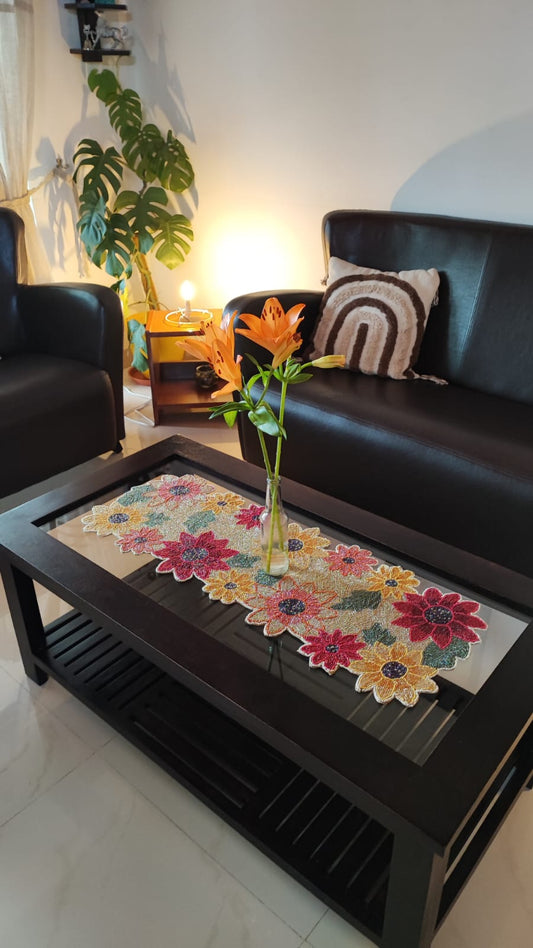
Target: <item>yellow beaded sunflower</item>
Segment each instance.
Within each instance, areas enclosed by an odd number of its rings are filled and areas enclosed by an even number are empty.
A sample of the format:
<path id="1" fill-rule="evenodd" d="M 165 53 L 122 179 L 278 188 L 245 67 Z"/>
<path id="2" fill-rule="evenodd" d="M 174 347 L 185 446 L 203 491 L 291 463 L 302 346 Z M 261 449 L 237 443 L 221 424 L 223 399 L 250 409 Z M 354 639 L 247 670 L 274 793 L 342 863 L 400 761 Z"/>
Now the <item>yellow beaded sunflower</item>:
<path id="1" fill-rule="evenodd" d="M 297 523 L 291 522 L 288 528 L 288 541 L 289 559 L 291 567 L 297 569 L 305 569 L 308 567 L 312 557 L 321 556 L 325 548 L 329 546 L 329 541 L 326 537 L 321 536 L 319 528 L 302 528 Z"/>
<path id="2" fill-rule="evenodd" d="M 411 570 L 405 570 L 398 566 L 391 566 L 383 564 L 364 579 L 367 590 L 379 591 L 384 599 L 399 599 L 403 598 L 404 594 L 413 592 L 419 584 L 419 581 Z"/>
<path id="3" fill-rule="evenodd" d="M 202 504 L 202 510 L 215 512 L 215 514 L 226 513 L 230 514 L 235 512 L 241 508 L 243 504 L 243 500 L 235 494 L 230 492 L 222 492 L 218 491 L 207 496 Z"/>
<path id="4" fill-rule="evenodd" d="M 420 693 L 435 693 L 439 690 L 432 677 L 437 673 L 437 669 L 422 664 L 422 650 L 410 650 L 402 643 L 396 642 L 391 646 L 387 646 L 382 643 L 377 643 L 372 647 L 365 648 L 362 659 L 350 662 L 349 671 L 359 675 L 354 689 L 359 692 L 373 691 L 376 701 L 385 704 L 395 698 L 409 708 L 417 703 Z"/>
<path id="5" fill-rule="evenodd" d="M 202 591 L 208 593 L 210 598 L 228 604 L 238 601 L 245 602 L 247 598 L 253 595 L 255 591 L 255 581 L 251 578 L 250 574 L 241 570 L 231 569 L 228 571 L 222 571 L 211 574 L 207 583 L 202 587 Z"/>
<path id="6" fill-rule="evenodd" d="M 113 535 L 119 537 L 146 523 L 146 513 L 132 506 L 124 506 L 117 504 L 99 505 L 93 507 L 92 512 L 82 517 L 84 532 L 96 532 L 98 536 L 104 536 Z"/>

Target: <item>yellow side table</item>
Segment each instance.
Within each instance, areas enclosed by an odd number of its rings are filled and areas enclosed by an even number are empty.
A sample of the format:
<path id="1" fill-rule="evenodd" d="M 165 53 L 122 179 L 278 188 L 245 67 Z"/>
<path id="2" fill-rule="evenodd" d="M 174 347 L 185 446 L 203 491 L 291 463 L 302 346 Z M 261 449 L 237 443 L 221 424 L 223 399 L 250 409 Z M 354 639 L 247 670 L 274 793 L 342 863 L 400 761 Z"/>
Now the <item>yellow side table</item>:
<path id="1" fill-rule="evenodd" d="M 212 390 L 201 389 L 196 383 L 195 371 L 199 363 L 187 354 L 179 344 L 180 338 L 199 334 L 202 320 L 212 315 L 215 320 L 221 320 L 222 310 L 199 311 L 192 309 L 190 323 L 179 319 L 179 314 L 154 311 L 149 313 L 146 325 L 146 339 L 154 419 L 154 424 L 159 425 L 165 416 L 210 410 L 219 402 L 224 402 L 226 398 L 211 399 Z M 223 385 L 221 380 L 219 387 Z"/>

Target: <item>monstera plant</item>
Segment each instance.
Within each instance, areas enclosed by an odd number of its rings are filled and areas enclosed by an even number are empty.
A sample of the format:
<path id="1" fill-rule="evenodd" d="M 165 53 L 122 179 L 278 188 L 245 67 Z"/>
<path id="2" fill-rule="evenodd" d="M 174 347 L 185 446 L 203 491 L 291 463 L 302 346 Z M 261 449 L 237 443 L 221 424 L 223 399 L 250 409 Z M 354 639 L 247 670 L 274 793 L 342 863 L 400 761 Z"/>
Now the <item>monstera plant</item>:
<path id="1" fill-rule="evenodd" d="M 130 315 L 129 284 L 135 273 L 139 276 L 143 294 L 142 304 L 145 311 L 162 308 L 148 261 L 150 253 L 170 270 L 177 267 L 189 252 L 193 234 L 190 220 L 169 206 L 169 194 L 179 194 L 191 187 L 194 175 L 186 150 L 170 129 L 165 137 L 156 125 L 143 122 L 143 110 L 139 95 L 132 89 L 123 89 L 113 71 L 92 69 L 88 77 L 89 87 L 106 106 L 110 122 L 120 144 L 104 147 L 94 139 L 85 138 L 80 141 L 74 155 L 74 177 L 79 191 L 79 233 L 90 259 L 114 279 L 112 287 L 121 297 L 128 324 L 128 334 L 133 350 L 132 366 L 145 374 L 148 368 L 143 323 Z"/>

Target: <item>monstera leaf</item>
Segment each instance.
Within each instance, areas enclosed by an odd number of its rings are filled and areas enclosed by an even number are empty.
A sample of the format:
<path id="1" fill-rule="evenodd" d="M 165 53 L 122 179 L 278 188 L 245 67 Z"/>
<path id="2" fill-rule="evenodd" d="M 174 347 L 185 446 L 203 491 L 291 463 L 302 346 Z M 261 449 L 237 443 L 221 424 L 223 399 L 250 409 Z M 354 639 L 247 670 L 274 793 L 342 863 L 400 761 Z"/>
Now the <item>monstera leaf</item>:
<path id="1" fill-rule="evenodd" d="M 76 165 L 73 176 L 74 181 L 78 181 L 79 175 L 83 173 L 83 192 L 95 192 L 103 198 L 106 204 L 109 200 L 110 192 L 118 192 L 122 183 L 123 163 L 118 151 L 112 145 L 104 151 L 98 142 L 92 139 L 83 139 L 79 144 L 74 156 L 74 161 Z"/>
<path id="2" fill-rule="evenodd" d="M 93 69 L 89 72 L 88 79 L 88 84 L 90 89 L 95 93 L 97 97 L 107 105 L 117 94 L 121 88 L 119 81 L 115 74 L 110 69 L 104 69 L 100 71 Z"/>
<path id="3" fill-rule="evenodd" d="M 105 265 L 105 271 L 118 280 L 125 276 L 129 278 L 132 273 L 132 258 L 136 251 L 134 235 L 126 218 L 121 214 L 113 213 L 108 220 L 104 238 L 92 252 L 91 258 L 95 264 L 101 268 Z"/>
<path id="4" fill-rule="evenodd" d="M 128 130 L 136 130 L 142 126 L 142 106 L 140 98 L 133 89 L 123 89 L 114 73 L 110 70 L 98 71 L 94 69 L 89 74 L 88 83 L 92 91 L 104 102 L 108 109 L 111 124 L 122 138 L 128 135 Z"/>
<path id="5" fill-rule="evenodd" d="M 80 205 L 80 216 L 77 226 L 82 240 L 90 256 L 91 256 L 98 245 L 104 240 L 107 228 L 106 209 L 106 204 L 103 198 L 94 191 L 84 192 Z"/>
<path id="6" fill-rule="evenodd" d="M 129 168 L 133 171 L 145 182 L 152 182 L 158 177 L 159 163 L 159 155 L 165 143 L 161 132 L 155 125 L 147 124 L 138 129 L 135 135 L 131 135 L 123 144 L 123 156 Z"/>
<path id="7" fill-rule="evenodd" d="M 128 337 L 132 350 L 132 366 L 140 372 L 145 373 L 149 367 L 146 348 L 145 326 L 133 317 L 128 320 Z"/>
<path id="8" fill-rule="evenodd" d="M 157 231 L 163 226 L 165 221 L 169 216 L 165 209 L 168 202 L 168 198 L 163 188 L 151 187 L 140 194 L 131 191 L 122 192 L 117 199 L 115 210 L 122 212 L 136 236 L 138 243 L 138 249 L 143 253 L 149 252 L 154 244 L 153 232 Z"/>
<path id="9" fill-rule="evenodd" d="M 181 142 L 169 131 L 167 135 L 167 139 L 159 151 L 157 175 L 163 187 L 177 193 L 181 193 L 191 186 L 194 179 L 194 173 L 185 149 Z"/>
<path id="10" fill-rule="evenodd" d="M 154 235 L 154 246 L 156 250 L 156 258 L 169 269 L 173 269 L 183 262 L 186 255 L 190 250 L 190 243 L 193 239 L 193 233 L 189 219 L 182 215 L 169 215 L 162 222 L 158 233 Z"/>

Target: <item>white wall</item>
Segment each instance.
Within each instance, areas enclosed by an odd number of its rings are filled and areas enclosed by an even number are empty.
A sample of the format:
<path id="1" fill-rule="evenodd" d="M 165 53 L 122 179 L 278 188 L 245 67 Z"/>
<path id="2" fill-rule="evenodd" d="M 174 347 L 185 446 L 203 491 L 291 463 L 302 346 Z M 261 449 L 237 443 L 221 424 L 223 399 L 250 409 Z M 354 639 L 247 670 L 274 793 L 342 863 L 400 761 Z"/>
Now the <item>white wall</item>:
<path id="1" fill-rule="evenodd" d="M 395 208 L 533 223 L 533 59 L 531 52 L 533 5 L 526 0 L 333 0 L 128 0 L 134 55 L 120 66 L 121 82 L 136 88 L 159 124 L 173 127 L 187 146 L 196 174 L 196 190 L 189 199 L 196 238 L 188 261 L 173 274 L 157 266 L 157 282 L 166 305 L 179 305 L 178 287 L 186 277 L 196 283 L 198 306 L 221 306 L 234 294 L 254 289 L 318 288 L 323 272 L 320 226 L 324 212 L 339 207 Z M 37 0 L 37 71 L 34 174 L 37 179 L 61 153 L 69 162 L 80 137 L 106 134 L 107 121 L 94 98 L 87 96 L 85 78 L 89 68 L 67 50 L 76 40 L 76 17 L 48 0 Z M 79 263 L 72 240 L 73 209 L 67 186 L 58 181 L 35 201 L 55 279 L 78 279 Z M 101 272 L 91 267 L 91 279 L 106 281 Z"/>

